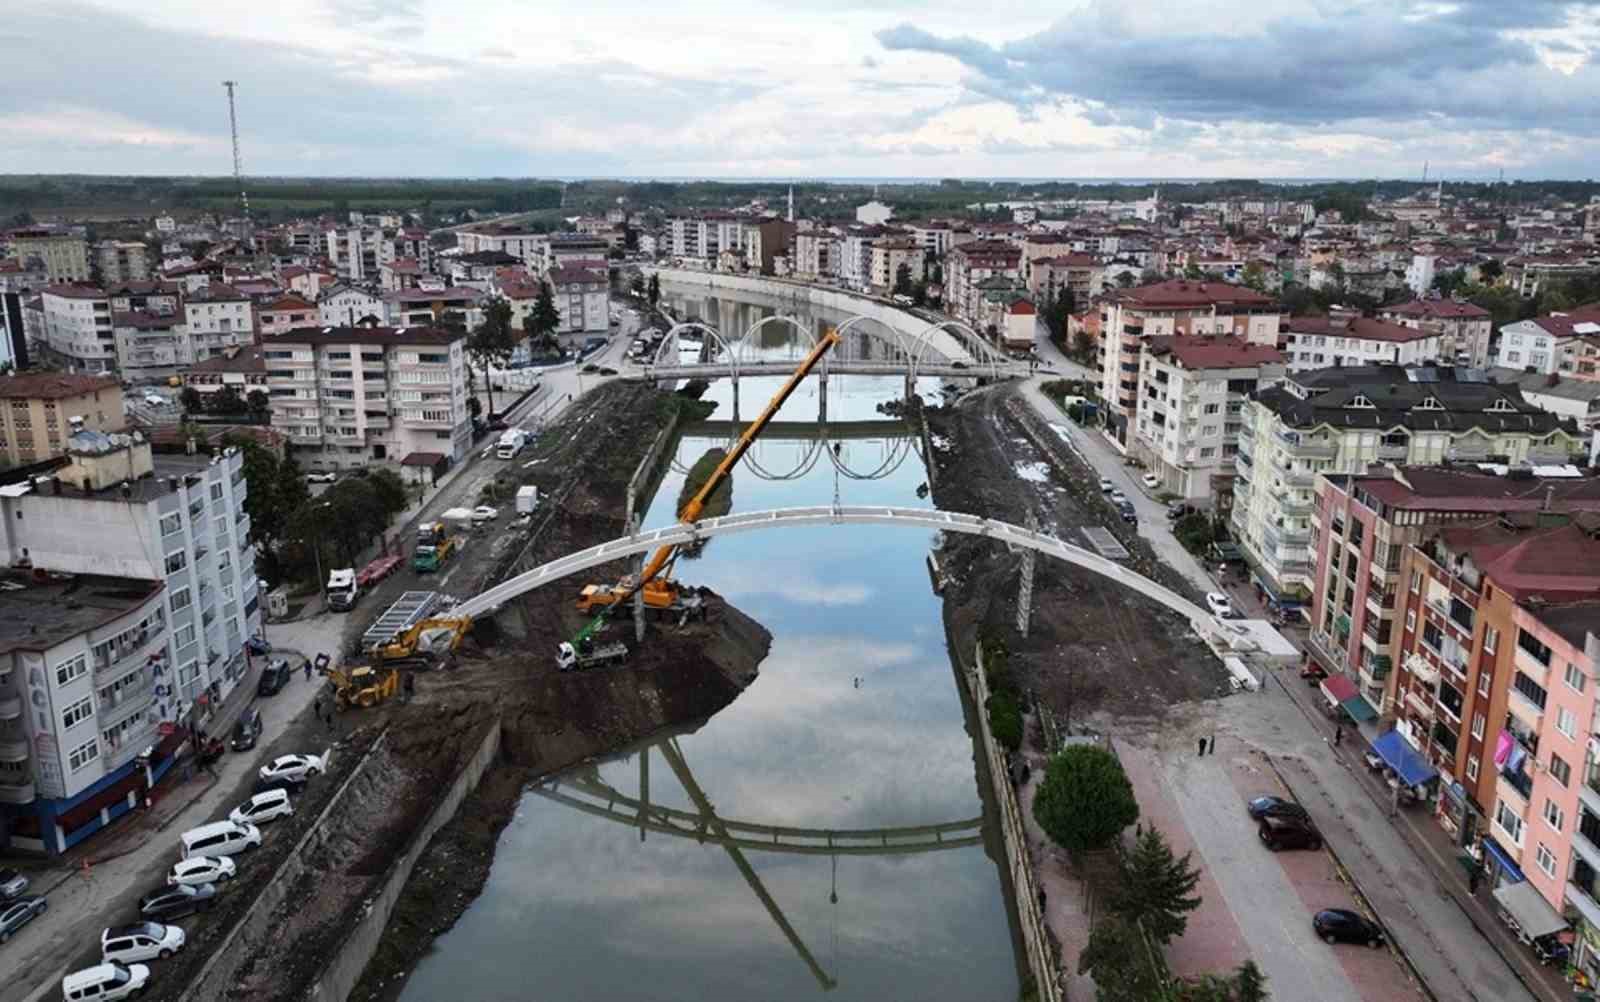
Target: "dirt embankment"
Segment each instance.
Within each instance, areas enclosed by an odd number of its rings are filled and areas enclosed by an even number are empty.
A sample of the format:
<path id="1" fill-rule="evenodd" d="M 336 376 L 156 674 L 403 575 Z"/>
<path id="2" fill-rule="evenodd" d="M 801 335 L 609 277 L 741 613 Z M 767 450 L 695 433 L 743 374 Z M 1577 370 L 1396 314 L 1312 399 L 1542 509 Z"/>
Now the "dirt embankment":
<path id="1" fill-rule="evenodd" d="M 338 809 L 329 818 L 304 875 L 270 920 L 271 935 L 234 980 L 230 999 L 292 1000 L 303 996 L 437 801 L 493 727 L 502 728 L 501 757 L 452 821 L 435 835 L 409 880 L 356 997 L 392 997 L 433 938 L 453 924 L 482 888 L 500 829 L 509 821 L 526 781 L 629 745 L 666 728 L 693 725 L 725 707 L 750 683 L 771 641 L 764 628 L 711 595 L 705 620 L 685 625 L 652 621 L 643 644 L 635 644 L 631 621 L 619 617 L 604 635 L 637 648 L 625 663 L 569 674 L 554 669 L 555 646 L 580 626 L 571 598 L 584 581 L 572 580 L 535 591 L 478 624 L 455 669 L 417 673 L 415 702 L 390 704 L 344 717 L 344 727 L 359 726 L 367 744 L 381 731 L 386 736 Z M 615 384 L 581 401 L 561 424 L 543 434 L 527 464 L 508 467 L 496 489 L 511 495 L 522 482 L 538 483 L 544 499 L 531 527 L 506 531 L 493 568 L 472 582 L 451 582 L 454 594 L 472 594 L 506 574 L 620 535 L 626 482 L 660 426 L 663 409 L 677 405 L 657 390 Z M 585 577 L 608 582 L 628 569 L 620 563 Z"/>
<path id="2" fill-rule="evenodd" d="M 1112 720 L 1161 719 L 1173 704 L 1226 692 L 1226 672 L 1182 617 L 1153 601 L 1082 568 L 1043 556 L 1036 559 L 1032 612 L 1028 637 L 1017 635 L 1015 625 L 1022 556 L 980 538 L 947 533 L 940 555 L 946 579 L 944 615 L 952 641 L 968 651 L 982 630 L 1004 637 L 1011 651 L 1010 665 L 1020 685 L 1033 691 L 1072 727 L 1106 728 Z M 1031 511 L 1040 529 L 1074 545 L 1085 545 L 1079 530 L 1097 526 L 1111 530 L 1130 553 L 1129 566 L 1191 597 L 1193 589 L 1156 557 L 1145 542 L 1123 523 L 1098 491 L 1098 475 L 1064 449 L 1043 450 L 1023 432 L 1018 416 L 1007 405 L 1016 393 L 1004 386 L 967 395 L 954 404 L 924 410 L 937 471 L 933 497 L 939 508 L 1025 524 Z"/>

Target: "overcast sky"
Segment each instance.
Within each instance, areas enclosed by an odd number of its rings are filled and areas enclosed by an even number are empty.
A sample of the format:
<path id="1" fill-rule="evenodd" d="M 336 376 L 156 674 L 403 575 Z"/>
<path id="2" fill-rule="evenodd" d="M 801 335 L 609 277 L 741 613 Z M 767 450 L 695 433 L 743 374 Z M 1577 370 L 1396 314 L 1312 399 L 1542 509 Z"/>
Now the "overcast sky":
<path id="1" fill-rule="evenodd" d="M 10 0 L 0 21 L 0 172 L 219 174 L 231 171 L 223 78 L 236 79 L 247 174 L 465 176 L 1086 176 L 1417 177 L 1428 160 L 1432 176 L 1600 177 L 1600 4 L 1513 0 L 1408 3 L 1403 0 L 1103 0 L 1053 5 L 1027 0 L 789 0 L 593 0 L 557 4 L 535 0 L 109 0 L 99 3 Z"/>

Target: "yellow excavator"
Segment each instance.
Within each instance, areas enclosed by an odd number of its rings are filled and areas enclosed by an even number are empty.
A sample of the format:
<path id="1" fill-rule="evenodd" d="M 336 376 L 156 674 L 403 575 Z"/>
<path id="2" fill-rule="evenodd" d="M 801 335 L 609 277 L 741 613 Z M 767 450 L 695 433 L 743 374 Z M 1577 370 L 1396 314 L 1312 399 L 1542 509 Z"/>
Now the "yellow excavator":
<path id="1" fill-rule="evenodd" d="M 558 652 L 558 665 L 564 668 L 581 667 L 587 650 L 592 650 L 592 635 L 602 628 L 608 615 L 640 593 L 647 609 L 673 609 L 683 602 L 679 587 L 670 575 L 680 551 L 678 544 L 669 544 L 656 550 L 638 575 L 629 575 L 614 585 L 593 584 L 585 586 L 577 598 L 577 608 L 582 612 L 599 611 L 597 615 L 569 642 L 562 643 Z M 822 359 L 841 339 L 836 329 L 828 328 L 763 410 L 751 423 L 699 490 L 679 511 L 679 522 L 691 524 L 699 521 L 707 501 L 724 481 L 791 395 Z"/>
<path id="2" fill-rule="evenodd" d="M 399 671 L 393 667 L 365 665 L 330 667 L 327 654 L 319 654 L 315 663 L 317 671 L 327 677 L 334 688 L 334 705 L 336 710 L 342 712 L 353 707 L 369 708 L 377 705 L 396 695 L 399 685 Z"/>
<path id="3" fill-rule="evenodd" d="M 456 651 L 474 623 L 470 617 L 435 616 L 421 620 L 390 641 L 373 648 L 371 654 L 379 663 L 393 665 L 404 663 L 417 665 L 430 664 L 447 657 Z"/>

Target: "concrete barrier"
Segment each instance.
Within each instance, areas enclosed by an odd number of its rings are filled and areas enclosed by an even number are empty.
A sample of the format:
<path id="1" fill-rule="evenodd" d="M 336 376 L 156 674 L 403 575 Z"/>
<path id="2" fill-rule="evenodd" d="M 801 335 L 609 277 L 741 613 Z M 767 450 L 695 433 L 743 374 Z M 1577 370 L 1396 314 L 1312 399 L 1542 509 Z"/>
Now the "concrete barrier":
<path id="1" fill-rule="evenodd" d="M 442 796 L 432 813 L 414 835 L 405 851 L 389 867 L 376 894 L 368 900 L 362 913 L 347 929 L 323 971 L 305 995 L 308 1000 L 344 1000 L 350 995 L 377 948 L 392 912 L 419 858 L 436 832 L 453 818 L 465 798 L 477 785 L 499 753 L 501 728 L 497 719 L 488 729 L 478 748 Z"/>

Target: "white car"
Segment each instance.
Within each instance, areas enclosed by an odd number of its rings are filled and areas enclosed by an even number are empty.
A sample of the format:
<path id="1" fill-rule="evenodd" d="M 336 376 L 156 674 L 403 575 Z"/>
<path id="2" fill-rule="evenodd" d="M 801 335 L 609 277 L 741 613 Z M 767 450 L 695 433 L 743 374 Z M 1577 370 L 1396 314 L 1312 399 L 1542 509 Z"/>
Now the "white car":
<path id="1" fill-rule="evenodd" d="M 320 472 L 313 472 L 306 474 L 306 479 L 308 483 L 331 483 L 337 480 L 337 473 L 333 471 L 322 471 Z"/>
<path id="2" fill-rule="evenodd" d="M 217 857 L 201 856 L 180 861 L 171 868 L 168 875 L 168 885 L 187 885 L 194 886 L 207 883 L 219 883 L 236 876 L 236 864 L 229 857 Z"/>
<path id="3" fill-rule="evenodd" d="M 499 513 L 499 509 L 495 507 L 487 505 L 481 505 L 472 510 L 472 522 L 477 523 L 492 521 L 498 518 Z"/>
<path id="4" fill-rule="evenodd" d="M 66 1002 L 85 1002 L 89 1000 L 104 1002 L 129 998 L 143 991 L 148 984 L 150 968 L 143 964 L 124 965 L 112 963 L 100 965 L 66 975 L 61 981 L 62 995 Z"/>
<path id="5" fill-rule="evenodd" d="M 259 769 L 259 777 L 263 779 L 287 779 L 302 782 L 323 772 L 326 766 L 323 757 L 300 754 L 291 754 L 277 758 Z"/>
<path id="6" fill-rule="evenodd" d="M 1214 616 L 1225 619 L 1234 617 L 1230 599 L 1225 594 L 1218 592 L 1206 593 L 1205 600 L 1207 605 Z"/>
<path id="7" fill-rule="evenodd" d="M 1109 496 L 1112 503 L 1119 508 L 1127 502 L 1127 497 L 1119 490 L 1112 490 Z"/>
<path id="8" fill-rule="evenodd" d="M 167 399 L 159 394 L 153 393 L 146 393 L 143 398 L 144 402 L 150 406 L 159 407 L 167 405 Z"/>
<path id="9" fill-rule="evenodd" d="M 282 789 L 274 789 L 255 794 L 248 800 L 230 812 L 229 820 L 238 825 L 257 825 L 283 817 L 292 816 L 294 812 L 288 793 Z"/>
<path id="10" fill-rule="evenodd" d="M 1112 480 L 1105 478 L 1099 478 L 1099 491 L 1104 494 L 1111 494 L 1114 490 L 1114 486 Z"/>
<path id="11" fill-rule="evenodd" d="M 102 933 L 102 957 L 104 962 L 126 964 L 137 961 L 153 959 L 166 959 L 183 947 L 186 941 L 184 931 L 178 926 L 153 922 L 139 922 L 131 925 L 107 928 Z"/>
<path id="12" fill-rule="evenodd" d="M 1158 477 L 1152 473 L 1147 473 L 1142 476 L 1141 480 L 1146 487 L 1153 490 L 1160 486 L 1160 481 Z"/>

